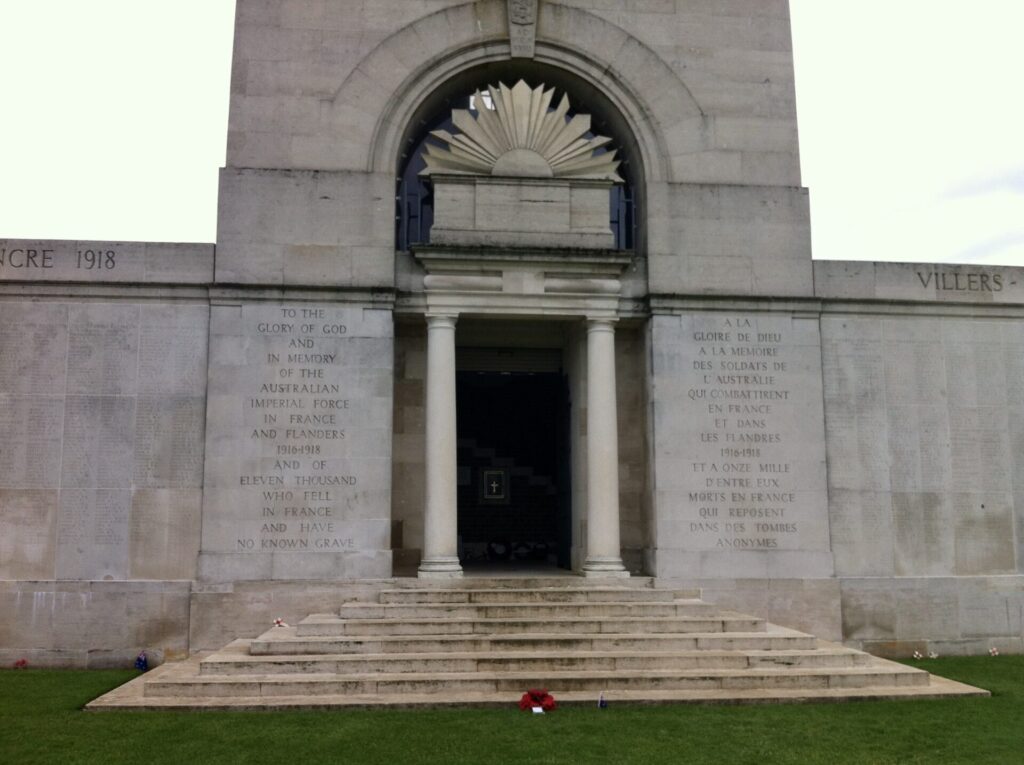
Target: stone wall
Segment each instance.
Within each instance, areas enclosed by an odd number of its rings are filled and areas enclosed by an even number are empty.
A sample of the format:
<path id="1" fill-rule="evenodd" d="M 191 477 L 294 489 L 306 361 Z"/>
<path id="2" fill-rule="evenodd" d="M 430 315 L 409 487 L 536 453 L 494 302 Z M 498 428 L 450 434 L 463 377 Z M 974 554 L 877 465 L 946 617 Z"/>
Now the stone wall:
<path id="1" fill-rule="evenodd" d="M 339 294 L 323 300 L 259 300 L 241 292 L 237 297 L 218 296 L 212 308 L 206 441 L 212 448 L 207 452 L 203 502 L 203 536 L 198 578 L 208 581 L 233 581 L 237 579 L 348 579 L 391 575 L 391 426 L 394 347 L 390 302 Z"/>
<path id="2" fill-rule="evenodd" d="M 209 311 L 206 287 L 213 273 L 213 246 L 94 242 L 0 240 L 0 581 L 0 604 L 8 615 L 0 629 L 0 659 L 25 657 L 34 663 L 56 662 L 84 666 L 121 662 L 144 646 L 159 656 L 186 653 L 189 582 L 194 576 L 201 524 L 206 378 Z"/>
<path id="3" fill-rule="evenodd" d="M 650 292 L 657 296 L 703 295 L 787 297 L 811 297 L 813 293 L 811 261 L 809 200 L 806 190 L 798 188 L 754 187 L 677 183 L 668 185 L 648 196 L 648 230 L 647 251 Z"/>
<path id="4" fill-rule="evenodd" d="M 656 315 L 650 320 L 652 461 L 655 530 L 654 573 L 660 577 L 823 578 L 834 573 L 829 543 L 818 321 L 813 314 L 740 310 L 709 312 L 718 305 L 709 302 L 703 311 L 693 308 L 677 315 Z"/>
<path id="5" fill-rule="evenodd" d="M 393 559 L 396 572 L 405 575 L 414 575 L 420 561 L 423 541 L 423 506 L 425 486 L 425 388 L 426 366 L 426 322 L 402 322 L 396 323 L 393 431 L 392 512 L 392 533 Z"/>
<path id="6" fill-rule="evenodd" d="M 926 644 L 941 652 L 981 652 L 994 644 L 1005 650 L 1024 650 L 1024 556 L 1024 293 L 1024 269 L 927 264 L 821 263 L 814 270 L 820 296 L 826 299 L 821 319 L 832 546 L 842 590 L 843 631 L 846 639 L 876 652 L 907 653 Z"/>
<path id="7" fill-rule="evenodd" d="M 811 262 L 808 196 L 800 181 L 788 5 L 784 0 L 635 0 L 545 0 L 539 5 L 532 59 L 512 60 L 505 0 L 238 1 L 227 161 L 222 172 L 217 247 L 189 244 L 0 241 L 0 607 L 0 658 L 89 666 L 124 663 L 142 647 L 168 657 L 258 631 L 271 619 L 329 607 L 343 592 L 372 593 L 370 579 L 414 570 L 422 543 L 424 334 L 423 268 L 395 248 L 395 181 L 409 134 L 438 92 L 498 62 L 510 73 L 558 75 L 614 105 L 607 116 L 629 140 L 640 220 L 638 249 L 623 283 L 617 353 L 621 533 L 625 563 L 668 584 L 701 586 L 712 600 L 878 651 L 1024 649 L 1024 270 L 960 266 Z M 568 330 L 531 347 L 563 347 L 573 403 L 574 539 L 585 540 L 585 382 L 582 332 Z M 548 307 L 535 295 L 517 309 L 543 317 Z"/>
<path id="8" fill-rule="evenodd" d="M 385 0 L 371 4 L 318 0 L 284 3 L 238 0 L 227 163 L 222 175 L 217 281 L 250 284 L 390 286 L 393 282 L 393 195 L 408 125 L 415 125 L 431 92 L 474 69 L 509 60 L 509 31 L 505 1 Z M 521 60 L 522 71 L 578 78 L 580 89 L 604 93 L 621 113 L 609 116 L 634 135 L 633 162 L 642 221 L 640 236 L 658 293 L 698 291 L 703 294 L 811 295 L 809 216 L 800 178 L 788 2 L 756 0 L 721 5 L 698 1 L 611 3 L 601 0 L 545 0 L 539 4 L 534 59 Z"/>
<path id="9" fill-rule="evenodd" d="M 238 0 L 228 154 L 229 167 L 359 171 L 365 169 L 380 127 L 378 121 L 410 87 L 418 90 L 441 59 L 476 56 L 493 59 L 508 56 L 508 20 L 504 0 L 418 0 L 379 0 L 370 4 L 327 0 L 284 3 Z M 648 115 L 666 133 L 664 150 L 669 170 L 676 179 L 697 183 L 794 186 L 800 185 L 793 69 L 788 7 L 786 0 L 746 0 L 723 5 L 694 0 L 615 3 L 604 0 L 543 0 L 536 28 L 537 59 L 551 61 L 557 57 L 546 45 L 563 47 L 562 57 L 581 50 L 600 64 L 608 88 L 618 81 L 651 109 Z M 408 94 L 419 101 L 423 92 Z"/>

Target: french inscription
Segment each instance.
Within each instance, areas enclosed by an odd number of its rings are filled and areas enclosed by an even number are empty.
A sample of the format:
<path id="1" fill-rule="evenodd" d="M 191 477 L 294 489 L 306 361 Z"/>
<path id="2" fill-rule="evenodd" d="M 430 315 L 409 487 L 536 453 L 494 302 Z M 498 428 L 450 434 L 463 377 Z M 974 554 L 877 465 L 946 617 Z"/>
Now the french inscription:
<path id="1" fill-rule="evenodd" d="M 213 245 L 161 244 L 157 243 L 59 240 L 20 240 L 0 238 L 0 281 L 49 281 L 86 282 L 207 284 L 212 276 L 213 258 Z"/>
<path id="2" fill-rule="evenodd" d="M 0 269 L 8 268 L 15 270 L 49 270 L 55 268 L 62 253 L 53 248 L 19 247 L 0 247 Z M 73 258 L 67 258 L 72 261 L 75 269 L 87 271 L 112 271 L 118 266 L 118 252 L 114 249 L 86 249 L 76 249 Z"/>
<path id="3" fill-rule="evenodd" d="M 54 265 L 54 250 L 47 248 L 42 249 L 30 248 L 16 248 L 0 248 L 0 268 L 23 269 L 52 269 Z"/>
<path id="4" fill-rule="evenodd" d="M 789 455 L 793 446 L 787 424 L 794 398 L 792 382 L 791 338 L 774 323 L 743 316 L 729 316 L 704 322 L 701 329 L 693 331 L 688 344 L 693 354 L 687 376 L 690 385 L 685 394 L 696 407 L 700 458 L 690 462 L 687 498 L 692 511 L 686 530 L 698 549 L 778 550 L 798 548 L 801 522 L 795 509 L 799 501 L 794 480 L 796 471 Z"/>
<path id="5" fill-rule="evenodd" d="M 980 292 L 997 293 L 1004 291 L 1004 279 L 1002 274 L 997 273 L 946 271 L 938 269 L 924 271 L 918 269 L 915 273 L 923 288 L 947 292 Z"/>

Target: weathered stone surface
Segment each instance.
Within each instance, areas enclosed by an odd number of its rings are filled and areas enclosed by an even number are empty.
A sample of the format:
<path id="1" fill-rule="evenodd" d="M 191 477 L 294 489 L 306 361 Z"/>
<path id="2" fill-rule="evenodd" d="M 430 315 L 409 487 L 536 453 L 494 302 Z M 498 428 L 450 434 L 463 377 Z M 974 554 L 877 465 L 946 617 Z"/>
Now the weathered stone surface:
<path id="1" fill-rule="evenodd" d="M 405 588 L 380 590 L 377 601 L 345 602 L 339 613 L 313 613 L 292 626 L 276 624 L 254 640 L 236 640 L 203 659 L 162 668 L 91 703 L 89 709 L 177 709 L 391 706 L 398 700 L 407 705 L 510 704 L 524 687 L 545 685 L 561 698 L 577 704 L 596 690 L 613 703 L 736 702 L 755 700 L 771 703 L 852 698 L 936 698 L 952 695 L 986 696 L 988 692 L 930 677 L 926 672 L 821 641 L 811 635 L 765 623 L 762 619 L 719 609 L 683 591 L 630 587 L 576 587 L 516 579 L 477 579 L 471 589 Z M 501 650 L 502 645 L 516 645 L 514 653 Z"/>
<path id="2" fill-rule="evenodd" d="M 822 317 L 822 342 L 833 547 L 840 575 L 969 576 L 1017 573 L 1013 524 L 1018 513 L 1014 491 L 1014 445 L 1021 440 L 1018 399 L 1016 363 L 1022 349 L 1019 321 L 948 316 L 891 315 L 870 317 L 847 313 Z"/>
<path id="3" fill-rule="evenodd" d="M 62 582 L 42 581 L 0 581 L 0 607 L 8 616 L 0 625 L 0 662 L 7 666 L 24 657 L 32 666 L 55 666 L 84 668 L 129 667 L 140 650 L 145 650 L 153 663 L 184 658 L 188 654 L 189 582 Z"/>
<path id="4" fill-rule="evenodd" d="M 578 253 L 513 267 L 435 261 L 432 285 L 447 284 L 460 346 L 560 349 L 569 391 L 572 563 L 581 568 L 588 538 L 586 320 L 595 313 L 586 288 L 603 295 L 597 314 L 615 316 L 621 557 L 631 570 L 703 587 L 711 599 L 889 654 L 931 646 L 943 653 L 1020 650 L 1024 559 L 1024 269 L 969 265 L 810 262 L 809 200 L 800 179 L 788 5 L 782 0 L 542 1 L 524 25 L 506 0 L 380 0 L 360 4 L 330 0 L 238 0 L 227 157 L 221 187 L 216 253 L 210 244 L 0 240 L 0 604 L 11 616 L 0 628 L 0 658 L 94 666 L 129 662 L 140 648 L 171 655 L 205 647 L 323 607 L 318 601 L 373 587 L 330 582 L 392 575 L 392 562 L 414 570 L 423 544 L 425 343 L 422 328 L 429 299 L 422 262 L 395 250 L 396 190 L 416 128 L 480 85 L 478 73 L 519 74 L 510 54 L 534 56 L 521 72 L 540 81 L 552 73 L 618 136 L 637 198 L 636 250 L 621 258 L 622 279 L 581 278 Z M 464 245 L 609 246 L 607 200 L 595 190 L 507 183 L 470 197 L 464 188 L 435 188 L 438 241 Z M 494 317 L 491 327 L 465 334 L 480 313 Z M 394 340 L 392 305 L 404 324 Z M 201 581 L 189 607 L 188 583 Z"/>
<path id="5" fill-rule="evenodd" d="M 844 636 L 841 620 L 840 598 L 841 594 L 839 581 L 833 578 L 790 578 L 750 579 L 716 577 L 698 580 L 663 578 L 657 579 L 658 587 L 699 587 L 703 598 L 719 607 L 749 612 L 756 609 L 763 617 L 771 622 L 812 633 L 825 640 L 842 640 Z"/>
<path id="6" fill-rule="evenodd" d="M 204 498 L 201 577 L 210 580 L 385 576 L 390 574 L 391 432 L 393 367 L 393 332 L 390 312 L 367 304 L 249 303 L 215 306 L 213 313 Z"/>
<path id="7" fill-rule="evenodd" d="M 734 312 L 721 314 L 701 313 L 651 318 L 649 343 L 653 355 L 649 395 L 654 418 L 653 473 L 656 573 L 663 577 L 789 578 L 797 573 L 812 579 L 833 574 L 829 542 L 818 322 L 812 318 Z"/>
<path id="8" fill-rule="evenodd" d="M 59 493 L 55 490 L 25 489 L 0 489 L 0 516 L 3 532 L 0 536 L 0 559 L 3 563 L 3 578 L 32 580 L 52 577 L 56 552 L 55 532 L 58 509 Z"/>
<path id="9" fill-rule="evenodd" d="M 97 241 L 0 239 L 0 281 L 13 282 L 31 281 L 136 283 L 209 285 L 213 276 L 213 245 L 136 242 L 103 242 Z"/>
<path id="10" fill-rule="evenodd" d="M 68 306 L 63 304 L 46 304 L 23 302 L 0 302 L 0 393 L 7 395 L 59 396 L 64 393 L 68 347 Z"/>
<path id="11" fill-rule="evenodd" d="M 280 618 L 290 624 L 296 624 L 309 613 L 332 611 L 348 600 L 371 600 L 387 585 L 386 581 L 264 581 L 254 582 L 238 581 L 221 584 L 196 584 L 191 601 L 192 614 L 190 643 L 194 651 L 214 650 L 237 638 L 257 636 L 273 625 L 274 619 Z"/>
<path id="12" fill-rule="evenodd" d="M 0 534 L 13 548 L 0 557 L 0 577 L 9 579 L 120 580 L 131 578 L 188 578 L 194 574 L 199 519 L 197 494 L 202 484 L 203 437 L 208 306 L 191 304 L 86 301 L 78 302 L 33 302 L 14 300 L 0 303 L 5 330 L 0 338 L 0 401 L 0 490 L 4 512 L 0 513 Z M 146 512 L 152 502 L 144 492 L 166 490 L 162 524 Z M 133 573 L 132 546 L 140 570 Z"/>
<path id="13" fill-rule="evenodd" d="M 418 558 L 422 547 L 423 522 L 422 509 L 424 486 L 424 453 L 426 350 L 425 323 L 396 323 L 395 350 L 395 375 L 392 450 L 392 520 L 400 531 L 400 535 L 393 534 L 392 543 L 396 554 L 401 550 L 415 551 L 415 567 L 419 562 Z"/>
<path id="14" fill-rule="evenodd" d="M 62 422 L 64 414 L 64 400 L 60 397 L 54 396 L 2 395 L 0 410 L 0 486 L 7 488 L 39 488 L 60 486 L 62 439 Z"/>
<path id="15" fill-rule="evenodd" d="M 678 183 L 651 189 L 648 199 L 648 250 L 650 291 L 655 294 L 811 296 L 813 292 L 810 243 L 810 223 L 807 192 L 801 189 L 758 186 L 738 186 L 696 185 Z"/>
<path id="16" fill-rule="evenodd" d="M 818 261 L 814 263 L 815 293 L 818 297 L 859 300 L 898 300 L 985 304 L 1024 302 L 1024 269 L 1007 267 L 959 264 L 891 263 L 864 261 Z"/>
<path id="17" fill-rule="evenodd" d="M 394 181 L 391 175 L 358 173 L 284 172 L 225 169 L 221 176 L 216 278 L 219 283 L 278 286 L 305 285 L 313 286 L 390 287 L 394 279 Z"/>
<path id="18" fill-rule="evenodd" d="M 188 580 L 196 577 L 196 562 L 199 549 L 201 526 L 202 492 L 200 488 L 178 488 L 137 489 L 133 492 L 129 533 L 129 575 L 130 579 L 171 580 L 175 579 Z"/>
<path id="19" fill-rule="evenodd" d="M 576 249 L 611 249 L 615 242 L 608 221 L 609 194 L 610 184 L 601 182 L 519 178 L 486 178 L 434 175 L 432 180 L 435 196 L 435 222 L 431 232 L 431 243 L 439 245 L 518 247 L 564 247 Z"/>
<path id="20" fill-rule="evenodd" d="M 933 650 L 945 654 L 980 654 L 995 646 L 1001 651 L 1020 652 L 1023 648 L 1020 637 L 1024 607 L 1024 578 L 1017 576 L 982 577 L 957 576 L 953 577 L 910 577 L 897 579 L 844 577 L 840 579 L 842 596 L 843 632 L 846 642 L 870 650 L 905 656 L 916 650 Z"/>

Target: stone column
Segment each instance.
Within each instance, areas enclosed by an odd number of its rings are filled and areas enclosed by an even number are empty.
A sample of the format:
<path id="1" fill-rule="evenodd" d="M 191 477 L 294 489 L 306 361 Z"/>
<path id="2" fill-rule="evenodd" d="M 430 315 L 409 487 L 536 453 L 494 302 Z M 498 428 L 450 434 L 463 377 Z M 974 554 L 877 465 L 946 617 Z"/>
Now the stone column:
<path id="1" fill-rule="evenodd" d="M 587 331 L 587 556 L 583 568 L 584 575 L 590 577 L 629 577 L 621 559 L 619 520 L 617 405 L 616 400 L 614 319 L 588 319 Z"/>
<path id="2" fill-rule="evenodd" d="M 431 313 L 428 317 L 425 431 L 426 441 L 425 465 L 426 469 L 426 491 L 424 513 L 424 550 L 418 574 L 420 578 L 449 578 L 462 576 L 457 547 L 457 493 L 455 331 L 457 316 Z"/>

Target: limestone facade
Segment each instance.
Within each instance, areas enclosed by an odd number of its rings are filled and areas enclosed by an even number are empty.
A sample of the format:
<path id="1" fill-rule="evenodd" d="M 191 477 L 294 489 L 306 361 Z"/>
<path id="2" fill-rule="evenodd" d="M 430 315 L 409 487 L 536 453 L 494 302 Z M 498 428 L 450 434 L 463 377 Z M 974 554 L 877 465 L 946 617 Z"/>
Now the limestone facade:
<path id="1" fill-rule="evenodd" d="M 512 5 L 502 0 L 238 0 L 227 162 L 222 172 L 216 245 L 0 240 L 0 600 L 9 616 L 0 627 L 0 659 L 84 665 L 121 664 L 141 649 L 170 658 L 254 634 L 276 617 L 292 619 L 379 588 L 388 577 L 459 569 L 453 379 L 503 348 L 558 361 L 567 389 L 567 563 L 575 572 L 630 570 L 679 587 L 703 587 L 707 599 L 879 652 L 906 653 L 927 644 L 944 653 L 1024 649 L 1024 269 L 811 261 L 808 192 L 801 187 L 788 11 L 786 1 L 543 0 Z M 565 92 L 619 148 L 636 224 L 630 248 L 613 247 L 591 199 L 533 181 L 439 185 L 440 238 L 427 246 L 397 247 L 396 184 L 425 125 L 478 88 L 519 78 Z"/>

